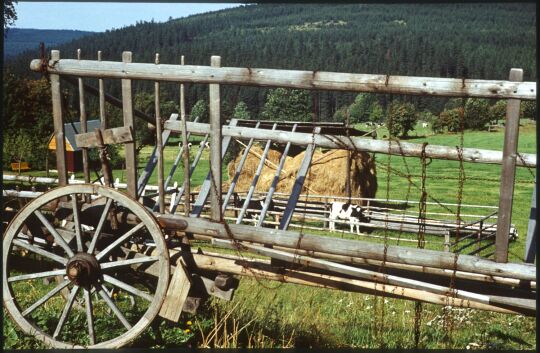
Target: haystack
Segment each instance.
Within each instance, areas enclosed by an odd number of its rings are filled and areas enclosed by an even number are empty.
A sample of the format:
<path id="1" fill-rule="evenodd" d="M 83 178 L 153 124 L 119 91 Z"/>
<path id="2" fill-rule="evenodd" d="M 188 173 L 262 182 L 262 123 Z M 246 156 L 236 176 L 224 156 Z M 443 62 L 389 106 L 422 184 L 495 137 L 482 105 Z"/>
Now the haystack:
<path id="1" fill-rule="evenodd" d="M 314 195 L 348 196 L 346 192 L 346 182 L 347 174 L 346 170 L 348 151 L 342 150 L 332 150 L 327 152 L 317 151 L 313 154 L 311 166 L 304 183 L 302 193 Z M 352 153 L 350 174 L 352 197 L 374 197 L 377 189 L 376 169 L 374 160 L 367 152 Z M 248 191 L 251 185 L 263 152 L 259 146 L 253 146 L 249 153 L 237 183 L 235 191 L 242 192 Z M 276 188 L 276 192 L 290 193 L 295 182 L 297 172 L 304 158 L 305 151 L 293 157 L 287 157 Z M 267 192 L 271 185 L 280 161 L 281 154 L 274 150 L 270 150 L 255 191 Z M 243 152 L 242 150 L 238 157 L 228 165 L 228 171 L 229 181 L 233 178 Z"/>

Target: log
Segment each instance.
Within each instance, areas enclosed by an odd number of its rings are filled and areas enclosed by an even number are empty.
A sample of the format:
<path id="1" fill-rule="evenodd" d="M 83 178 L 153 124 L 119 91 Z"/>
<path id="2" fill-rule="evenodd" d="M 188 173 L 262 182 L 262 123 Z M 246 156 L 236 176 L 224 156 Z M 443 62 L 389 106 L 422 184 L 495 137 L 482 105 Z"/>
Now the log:
<path id="1" fill-rule="evenodd" d="M 351 291 L 375 295 L 383 295 L 396 298 L 411 300 L 417 300 L 440 305 L 447 305 L 505 313 L 521 313 L 510 309 L 463 299 L 450 297 L 445 295 L 436 294 L 410 288 L 355 279 L 345 278 L 334 275 L 323 274 L 297 270 L 276 268 L 271 266 L 270 261 L 263 259 L 256 259 L 240 256 L 210 252 L 191 249 L 193 259 L 198 269 L 212 271 L 256 278 L 323 288 Z M 145 272 L 155 276 L 159 275 L 154 265 L 144 269 Z M 141 251 L 147 255 L 153 255 L 152 249 Z M 180 251 L 176 249 L 169 250 L 173 256 Z M 135 253 L 135 257 L 144 255 Z"/>
<path id="2" fill-rule="evenodd" d="M 534 300 L 485 295 L 459 289 L 454 289 L 447 287 L 430 283 L 398 276 L 363 269 L 302 255 L 294 254 L 259 246 L 247 244 L 241 244 L 238 249 L 246 249 L 252 252 L 275 259 L 301 265 L 339 273 L 369 280 L 373 280 L 380 283 L 401 286 L 438 294 L 450 296 L 491 305 L 502 304 L 516 310 L 522 309 L 534 312 L 537 308 Z M 215 241 L 221 243 L 233 243 L 229 240 L 217 239 Z"/>
<path id="3" fill-rule="evenodd" d="M 288 269 L 278 269 L 263 260 L 256 260 L 244 258 L 236 259 L 225 258 L 218 254 L 211 255 L 205 252 L 204 254 L 192 254 L 198 269 L 216 271 L 255 278 L 316 287 L 357 292 L 375 295 L 383 295 L 396 298 L 411 300 L 418 300 L 428 303 L 461 307 L 505 313 L 520 313 L 512 310 L 468 300 L 461 299 L 393 285 L 383 285 L 373 282 L 362 280 L 345 278 L 333 275 L 322 274 Z"/>
<path id="4" fill-rule="evenodd" d="M 253 242 L 296 249 L 324 252 L 345 256 L 365 258 L 415 265 L 449 269 L 454 269 L 454 254 L 431 250 L 388 245 L 385 256 L 384 244 L 376 244 L 364 241 L 335 238 L 267 228 L 255 228 L 251 226 L 230 224 L 226 226 L 233 234 L 229 234 L 223 224 L 203 219 L 190 218 L 178 215 L 158 215 L 157 219 L 163 225 L 183 220 L 186 226 L 185 231 L 196 234 L 200 234 L 230 240 L 232 235 L 236 240 Z M 534 281 L 536 280 L 536 266 L 529 264 L 507 263 L 497 263 L 493 261 L 473 256 L 463 255 L 457 255 L 456 270 Z"/>
<path id="5" fill-rule="evenodd" d="M 471 97 L 503 99 L 508 98 L 536 100 L 536 82 L 512 82 L 501 80 L 462 79 L 363 74 L 328 72 L 253 68 L 215 67 L 188 65 L 183 66 L 162 64 L 158 65 L 138 63 L 63 59 L 59 61 L 50 61 L 47 70 L 51 74 L 124 79 L 133 79 L 212 84 L 244 85 L 266 87 L 283 87 L 300 89 L 363 92 L 386 94 L 406 94 L 457 97 Z M 33 59 L 30 64 L 31 70 L 41 72 L 41 60 Z"/>
<path id="6" fill-rule="evenodd" d="M 306 146 L 314 142 L 319 147 L 325 148 L 354 150 L 388 154 L 421 157 L 423 144 L 369 139 L 358 137 L 351 137 L 315 134 L 284 131 L 275 131 L 243 127 L 233 127 L 225 125 L 222 129 L 223 136 L 230 136 L 234 138 L 265 140 L 271 139 L 276 143 L 285 144 L 289 142 L 296 145 Z M 503 154 L 499 151 L 487 150 L 472 148 L 463 148 L 462 158 L 464 162 L 495 164 L 501 164 L 503 160 Z M 427 145 L 425 149 L 427 158 L 450 160 L 460 160 L 458 148 L 454 147 L 435 145 Z M 196 134 L 203 135 L 210 132 L 210 124 L 188 122 L 188 131 Z M 521 154 L 525 163 L 520 160 L 516 161 L 516 165 L 522 166 L 535 167 L 537 162 L 536 154 Z M 168 122 L 165 123 L 165 129 L 181 132 L 183 128 L 180 122 Z"/>

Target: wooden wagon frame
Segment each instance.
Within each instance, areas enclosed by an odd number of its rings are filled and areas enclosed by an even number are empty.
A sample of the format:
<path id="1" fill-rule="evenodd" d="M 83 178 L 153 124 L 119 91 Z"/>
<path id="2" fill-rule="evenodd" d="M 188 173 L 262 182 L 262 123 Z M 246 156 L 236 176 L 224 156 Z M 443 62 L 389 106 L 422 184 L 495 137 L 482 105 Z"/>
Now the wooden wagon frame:
<path id="1" fill-rule="evenodd" d="M 6 310 L 23 331 L 56 348 L 111 348 L 125 346 L 147 328 L 158 314 L 173 321 L 178 319 L 182 310 L 194 312 L 199 302 L 194 288 L 198 282 L 200 291 L 229 300 L 236 284 L 232 274 L 314 286 L 385 295 L 412 300 L 508 313 L 536 314 L 536 268 L 533 264 L 507 262 L 516 166 L 536 167 L 536 155 L 517 153 L 520 100 L 536 100 L 536 83 L 522 81 L 522 69 L 511 69 L 509 81 L 396 76 L 267 69 L 220 67 L 220 57 L 212 56 L 210 66 L 174 65 L 133 63 L 131 52 L 123 52 L 121 62 L 94 60 L 68 59 L 60 59 L 60 52 L 53 49 L 50 60 L 36 59 L 31 62 L 31 70 L 48 74 L 51 83 L 59 187 L 43 194 L 24 206 L 10 223 L 4 235 L 3 260 L 3 296 Z M 502 165 L 494 261 L 476 256 L 312 235 L 287 230 L 299 198 L 316 147 Z M 434 96 L 508 99 L 504 152 L 379 140 L 322 133 L 319 126 L 308 132 L 296 132 L 293 123 L 290 131 L 239 126 L 237 120 L 223 126 L 220 111 L 220 88 L 221 84 Z M 277 229 L 261 227 L 276 185 L 268 191 L 257 227 L 240 224 L 255 190 L 250 188 L 236 224 L 227 224 L 223 216 L 234 187 L 234 179 L 228 193 L 222 193 L 222 159 L 232 138 L 266 142 L 265 154 L 271 142 L 285 145 L 284 159 L 291 144 L 305 147 L 306 153 Z M 100 148 L 107 184 L 111 184 L 104 145 L 123 142 L 126 156 L 127 194 L 106 186 L 90 184 L 69 185 L 65 164 L 64 115 L 61 99 L 61 77 L 79 86 L 82 131 L 77 137 L 77 145 L 84 148 L 85 178 L 89 183 L 87 148 Z M 210 172 L 193 206 L 185 196 L 184 216 L 174 212 L 183 192 L 190 195 L 189 172 L 168 214 L 165 209 L 165 196 L 170 177 L 166 179 L 163 167 L 163 147 L 171 132 L 181 133 L 184 145 L 184 169 L 189 170 L 188 134 L 206 136 L 204 141 L 210 141 Z M 183 104 L 180 113 L 162 122 L 159 111 L 159 84 L 163 82 L 209 84 L 209 123 L 187 122 Z M 133 129 L 136 115 L 156 126 L 157 143 L 147 169 L 138 177 Z M 132 80 L 156 81 L 156 115 L 154 120 L 133 108 Z M 14 286 L 20 281 L 55 278 L 57 285 L 34 303 L 24 304 Z M 37 323 L 31 314 L 61 292 L 65 300 L 54 331 Z M 123 325 L 123 332 L 111 338 L 97 332 L 95 306 L 101 302 Z M 85 131 L 84 92 L 99 95 L 102 128 L 92 132 Z M 147 303 L 135 319 L 120 310 L 107 286 L 120 289 Z M 62 331 L 71 310 L 85 312 L 87 334 L 82 340 Z M 149 209 L 140 202 L 141 193 L 156 165 L 158 173 L 158 203 Z M 41 268 L 32 267 L 24 274 L 14 271 L 22 251 L 52 264 Z M 122 275 L 128 269 L 153 276 L 153 283 L 148 290 L 126 281 Z M 124 126 L 109 129 L 105 115 L 105 101 L 122 109 Z M 192 250 L 189 243 L 194 240 L 207 241 L 216 246 L 236 250 L 236 255 Z M 121 79 L 122 99 L 117 99 L 104 93 L 103 79 Z M 99 90 L 83 82 L 83 78 L 99 78 Z M 199 218 L 209 197 L 210 219 Z M 86 217 L 96 210 L 96 223 L 90 228 Z M 267 259 L 242 257 L 242 252 L 251 252 Z M 454 286 L 443 285 L 445 278 L 456 279 Z M 81 303 L 76 300 L 80 291 L 83 295 Z M 102 302 L 92 301 L 98 295 Z"/>

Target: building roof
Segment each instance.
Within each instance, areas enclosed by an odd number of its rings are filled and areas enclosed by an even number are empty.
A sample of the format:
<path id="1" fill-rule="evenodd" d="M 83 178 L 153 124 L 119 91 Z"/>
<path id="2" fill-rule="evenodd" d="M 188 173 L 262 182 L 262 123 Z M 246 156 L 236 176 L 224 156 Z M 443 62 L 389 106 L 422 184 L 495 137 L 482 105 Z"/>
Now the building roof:
<path id="1" fill-rule="evenodd" d="M 76 146 L 75 135 L 80 134 L 81 132 L 81 126 L 80 122 L 65 123 L 64 125 L 66 148 L 67 151 L 77 151 L 82 150 Z M 100 120 L 88 120 L 87 123 L 87 132 L 93 132 L 96 128 L 100 128 L 101 124 Z M 56 150 L 56 140 L 53 133 L 50 139 L 48 145 L 48 149 Z"/>

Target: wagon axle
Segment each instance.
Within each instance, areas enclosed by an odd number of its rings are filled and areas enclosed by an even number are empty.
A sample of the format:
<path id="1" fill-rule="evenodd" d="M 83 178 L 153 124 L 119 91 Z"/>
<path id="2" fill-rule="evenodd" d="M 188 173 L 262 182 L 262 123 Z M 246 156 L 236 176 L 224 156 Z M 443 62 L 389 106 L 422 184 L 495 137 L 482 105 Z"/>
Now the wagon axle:
<path id="1" fill-rule="evenodd" d="M 74 255 L 68 262 L 66 268 L 66 273 L 70 281 L 77 285 L 87 288 L 96 283 L 99 278 L 101 274 L 101 269 L 99 264 L 97 260 L 93 255 L 81 252 Z"/>

